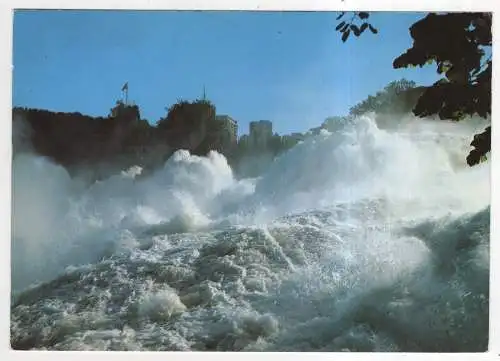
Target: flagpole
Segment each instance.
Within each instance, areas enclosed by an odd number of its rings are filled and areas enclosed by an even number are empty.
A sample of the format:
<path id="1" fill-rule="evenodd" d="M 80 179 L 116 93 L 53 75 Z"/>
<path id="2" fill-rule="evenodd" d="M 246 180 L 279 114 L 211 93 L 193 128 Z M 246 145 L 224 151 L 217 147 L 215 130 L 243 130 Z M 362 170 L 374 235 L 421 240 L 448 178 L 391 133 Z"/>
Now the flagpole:
<path id="1" fill-rule="evenodd" d="M 122 88 L 122 92 L 124 93 L 125 99 L 125 105 L 128 105 L 128 82 L 126 82 Z"/>

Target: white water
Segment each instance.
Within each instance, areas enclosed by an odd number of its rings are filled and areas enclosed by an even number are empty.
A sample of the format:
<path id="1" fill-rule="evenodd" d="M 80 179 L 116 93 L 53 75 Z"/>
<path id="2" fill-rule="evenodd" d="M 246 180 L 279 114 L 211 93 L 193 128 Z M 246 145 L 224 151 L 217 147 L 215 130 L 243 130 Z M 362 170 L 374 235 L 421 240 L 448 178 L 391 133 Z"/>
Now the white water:
<path id="1" fill-rule="evenodd" d="M 378 128 L 373 116 L 366 116 L 301 143 L 276 160 L 261 178 L 236 180 L 224 157 L 214 152 L 204 159 L 180 150 L 152 178 L 134 179 L 140 170 L 136 168 L 86 189 L 60 168 L 43 159 L 25 155 L 15 157 L 13 168 L 13 206 L 12 285 L 15 295 L 12 308 L 11 341 L 15 348 L 180 350 L 361 351 L 483 351 L 487 344 L 489 249 L 489 163 L 470 169 L 464 162 L 473 133 L 485 126 L 478 120 L 456 124 L 412 119 L 390 121 L 401 126 L 386 131 Z"/>

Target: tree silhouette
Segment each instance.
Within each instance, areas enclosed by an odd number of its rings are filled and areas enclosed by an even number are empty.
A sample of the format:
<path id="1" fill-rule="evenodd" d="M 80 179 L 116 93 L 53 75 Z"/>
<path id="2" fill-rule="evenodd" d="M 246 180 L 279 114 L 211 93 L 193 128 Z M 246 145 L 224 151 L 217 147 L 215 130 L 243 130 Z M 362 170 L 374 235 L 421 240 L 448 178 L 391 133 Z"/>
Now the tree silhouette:
<path id="1" fill-rule="evenodd" d="M 397 69 L 418 66 L 422 67 L 427 64 L 436 64 L 437 72 L 445 76 L 429 87 L 425 88 L 412 112 L 417 116 L 422 117 L 437 115 L 442 119 L 458 121 L 468 116 L 477 115 L 487 119 L 491 114 L 491 85 L 492 63 L 491 55 L 492 37 L 492 13 L 449 13 L 441 14 L 429 13 L 428 15 L 411 26 L 409 30 L 413 41 L 412 47 L 394 60 L 393 67 Z M 467 158 L 467 163 L 471 166 L 479 163 L 491 149 L 491 127 L 488 127 L 484 132 L 475 136 L 471 144 L 473 148 Z M 351 28 L 357 36 L 361 35 L 362 30 L 372 26 L 364 22 L 359 28 L 352 24 L 357 19 L 368 19 L 367 13 L 354 13 L 350 24 L 342 22 L 337 25 L 337 30 L 343 32 L 342 40 L 346 42 Z M 344 17 L 346 13 L 342 13 L 337 19 Z M 351 26 L 355 26 L 358 31 L 354 30 Z"/>
<path id="2" fill-rule="evenodd" d="M 357 38 L 364 32 L 368 29 L 374 34 L 378 34 L 378 30 L 371 24 L 367 21 L 370 15 L 368 12 L 353 12 L 351 18 L 348 20 L 343 20 L 341 19 L 345 18 L 346 12 L 342 12 L 337 18 L 337 20 L 342 20 L 336 27 L 336 31 L 342 32 L 342 41 L 346 42 L 352 32 Z"/>

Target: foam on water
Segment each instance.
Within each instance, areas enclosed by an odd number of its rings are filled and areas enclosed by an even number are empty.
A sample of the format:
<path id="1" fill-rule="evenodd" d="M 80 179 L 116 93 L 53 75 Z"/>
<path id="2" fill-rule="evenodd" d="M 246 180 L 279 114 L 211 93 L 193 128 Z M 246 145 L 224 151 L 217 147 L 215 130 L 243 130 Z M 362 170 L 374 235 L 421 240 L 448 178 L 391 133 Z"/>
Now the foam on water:
<path id="1" fill-rule="evenodd" d="M 10 339 L 15 348 L 139 350 L 396 351 L 485 351 L 488 339 L 489 219 L 489 163 L 470 169 L 464 161 L 471 135 L 484 125 L 475 120 L 457 124 L 408 119 L 389 130 L 378 129 L 376 114 L 345 122 L 334 132 L 324 132 L 306 140 L 278 158 L 259 179 L 236 180 L 224 157 L 214 152 L 199 158 L 181 150 L 150 178 L 136 178 L 141 169 L 135 168 L 85 189 L 70 179 L 63 169 L 38 158 L 24 156 L 14 159 L 12 268 L 14 291 Z"/>

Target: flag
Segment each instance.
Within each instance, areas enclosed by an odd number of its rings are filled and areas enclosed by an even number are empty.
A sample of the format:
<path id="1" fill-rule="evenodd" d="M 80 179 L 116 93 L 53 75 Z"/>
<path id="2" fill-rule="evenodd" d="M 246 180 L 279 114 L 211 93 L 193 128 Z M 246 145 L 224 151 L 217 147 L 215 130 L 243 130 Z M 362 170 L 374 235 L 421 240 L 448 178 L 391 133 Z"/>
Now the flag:
<path id="1" fill-rule="evenodd" d="M 128 82 L 127 82 L 123 85 L 122 90 L 123 91 L 128 90 Z"/>

